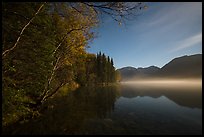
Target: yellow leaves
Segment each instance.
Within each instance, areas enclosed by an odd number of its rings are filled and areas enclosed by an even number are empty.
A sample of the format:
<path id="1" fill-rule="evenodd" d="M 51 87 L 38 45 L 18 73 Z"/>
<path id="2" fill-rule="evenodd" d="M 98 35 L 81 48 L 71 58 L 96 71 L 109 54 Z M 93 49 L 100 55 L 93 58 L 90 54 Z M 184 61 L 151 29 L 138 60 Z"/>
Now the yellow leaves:
<path id="1" fill-rule="evenodd" d="M 63 63 L 69 66 L 70 66 L 76 62 L 77 58 L 79 58 L 86 55 L 85 47 L 90 39 L 92 39 L 94 35 L 90 30 L 94 27 L 97 26 L 98 20 L 96 14 L 92 14 L 96 12 L 92 9 L 93 8 L 87 7 L 83 4 L 77 3 L 79 4 L 74 5 L 76 6 L 77 10 L 81 11 L 83 13 L 80 13 L 73 8 L 72 8 L 68 6 L 64 6 L 62 10 L 61 8 L 60 11 L 62 11 L 65 16 L 63 17 L 58 16 L 57 29 L 57 34 L 59 38 L 59 42 L 64 36 L 65 38 L 65 39 L 60 48 L 61 52 L 63 52 L 66 54 L 63 54 L 64 58 Z M 68 34 L 66 33 L 70 31 L 70 30 L 77 29 L 81 29 L 79 28 L 84 28 L 80 30 L 75 30 Z"/>
<path id="2" fill-rule="evenodd" d="M 72 66 L 72 64 L 70 60 L 65 60 L 65 64 L 69 66 Z"/>

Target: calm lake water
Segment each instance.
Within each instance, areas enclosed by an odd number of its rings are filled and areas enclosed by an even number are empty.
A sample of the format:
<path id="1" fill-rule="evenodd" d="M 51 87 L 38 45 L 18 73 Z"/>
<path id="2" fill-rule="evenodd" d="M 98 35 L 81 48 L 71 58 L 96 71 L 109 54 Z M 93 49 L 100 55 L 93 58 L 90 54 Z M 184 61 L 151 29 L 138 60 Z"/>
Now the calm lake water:
<path id="1" fill-rule="evenodd" d="M 132 83 L 130 84 L 122 83 L 118 86 L 113 86 L 89 88 L 80 88 L 72 92 L 65 96 L 60 96 L 49 102 L 50 107 L 42 112 L 42 115 L 38 118 L 24 123 L 12 125 L 11 127 L 3 129 L 4 134 L 202 134 L 202 85 L 194 87 L 174 85 L 166 86 L 152 86 Z"/>

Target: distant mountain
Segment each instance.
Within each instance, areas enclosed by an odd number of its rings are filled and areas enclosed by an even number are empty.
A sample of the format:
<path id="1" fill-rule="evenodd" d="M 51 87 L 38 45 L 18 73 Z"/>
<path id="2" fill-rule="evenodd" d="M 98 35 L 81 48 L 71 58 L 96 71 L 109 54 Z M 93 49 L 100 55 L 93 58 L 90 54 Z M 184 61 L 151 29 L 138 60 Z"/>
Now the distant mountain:
<path id="1" fill-rule="evenodd" d="M 194 55 L 188 56 L 184 56 L 176 58 L 171 61 L 162 67 L 160 72 L 159 76 L 170 77 L 202 77 L 202 54 L 196 54 Z"/>
<path id="2" fill-rule="evenodd" d="M 138 72 L 136 68 L 132 67 L 123 67 L 125 68 L 118 69 L 120 73 L 122 80 L 127 80 L 132 78 L 136 76 L 137 76 Z"/>
<path id="3" fill-rule="evenodd" d="M 159 68 L 155 66 L 151 66 L 146 68 L 141 68 L 141 67 L 137 69 L 133 67 L 126 67 L 119 69 L 118 69 L 121 75 L 121 77 L 123 81 L 126 80 L 134 79 L 139 78 L 143 78 L 155 75 L 156 74 L 159 72 L 160 68 Z"/>
<path id="4" fill-rule="evenodd" d="M 142 68 L 126 67 L 119 69 L 118 69 L 121 74 L 122 81 L 129 80 L 145 78 L 151 78 L 149 77 L 156 78 L 156 77 L 163 78 L 167 78 L 165 77 L 172 78 L 192 78 L 190 77 L 197 78 L 201 78 L 202 76 L 202 54 L 194 54 L 196 55 L 185 56 L 179 57 L 174 59 L 165 65 L 161 68 L 155 66 L 151 66 L 146 68 Z"/>
<path id="5" fill-rule="evenodd" d="M 138 70 L 140 74 L 147 75 L 151 75 L 157 73 L 160 69 L 160 68 L 155 66 L 151 66 L 146 68 L 141 68 L 141 67 L 136 70 Z"/>

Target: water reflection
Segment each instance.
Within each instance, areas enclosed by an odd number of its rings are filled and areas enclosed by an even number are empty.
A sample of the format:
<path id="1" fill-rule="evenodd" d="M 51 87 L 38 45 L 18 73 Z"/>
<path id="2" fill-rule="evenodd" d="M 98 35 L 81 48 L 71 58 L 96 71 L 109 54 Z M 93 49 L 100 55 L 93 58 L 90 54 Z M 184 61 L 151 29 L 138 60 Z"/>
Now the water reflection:
<path id="1" fill-rule="evenodd" d="M 3 129 L 4 134 L 202 134 L 202 87 L 192 88 L 173 88 L 150 86 L 144 85 L 146 86 L 131 84 L 122 84 L 119 86 L 97 87 L 81 88 L 68 94 L 68 95 L 62 97 L 58 97 L 48 103 L 50 107 L 42 112 L 42 116 L 34 120 L 32 120 L 27 123 L 13 125 L 10 127 Z"/>
<path id="2" fill-rule="evenodd" d="M 160 87 L 156 86 L 140 85 L 139 86 L 136 84 L 122 84 L 121 87 L 121 95 L 124 97 L 130 98 L 134 98 L 138 96 L 142 97 L 145 96 L 149 96 L 153 98 L 157 98 L 163 96 L 164 96 L 171 100 L 179 105 L 188 107 L 193 108 L 202 108 L 202 87 L 198 86 L 193 88 L 185 87 L 181 87 L 183 88 L 173 86 L 173 87 L 174 88 L 162 86 L 164 87 L 158 86 Z"/>
<path id="3" fill-rule="evenodd" d="M 134 98 L 130 98 L 122 97 L 117 100 L 115 110 L 112 115 L 112 119 L 117 123 L 118 127 L 122 127 L 124 131 L 119 131 L 116 133 L 121 134 L 176 134 L 202 134 L 202 113 L 201 109 L 194 109 L 186 107 L 182 107 L 178 105 L 164 96 L 161 96 L 157 98 L 153 98 L 148 96 L 140 97 L 138 96 Z"/>
<path id="4" fill-rule="evenodd" d="M 57 98 L 49 102 L 50 109 L 44 111 L 42 116 L 39 118 L 31 121 L 27 123 L 21 124 L 22 125 L 17 124 L 5 129 L 3 127 L 3 132 L 6 134 L 85 134 L 87 130 L 85 124 L 87 119 L 92 119 L 96 118 L 101 119 L 109 116 L 114 109 L 114 104 L 119 95 L 115 86 L 110 86 L 108 87 L 91 87 L 87 88 L 83 87 L 76 90 L 65 96 Z"/>
<path id="5" fill-rule="evenodd" d="M 112 119 L 125 130 L 116 133 L 123 134 L 202 134 L 202 85 L 197 86 L 193 85 L 192 87 L 188 85 L 188 86 L 183 85 L 179 87 L 179 84 L 168 86 L 170 85 L 141 84 L 129 83 L 127 84 L 122 84 L 120 87 L 120 91 L 121 97 L 116 101 L 115 106 L 116 106 L 114 111 L 112 114 Z"/>

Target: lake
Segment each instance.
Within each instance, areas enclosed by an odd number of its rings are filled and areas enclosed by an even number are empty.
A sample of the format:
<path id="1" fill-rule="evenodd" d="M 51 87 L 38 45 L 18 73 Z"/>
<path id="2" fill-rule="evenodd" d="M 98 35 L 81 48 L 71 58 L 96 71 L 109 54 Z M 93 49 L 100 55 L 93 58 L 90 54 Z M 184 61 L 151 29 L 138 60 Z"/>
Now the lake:
<path id="1" fill-rule="evenodd" d="M 3 129 L 4 134 L 69 134 L 137 134 L 147 135 L 156 134 L 202 134 L 202 84 L 196 85 L 191 85 L 187 84 L 181 85 L 173 83 L 167 86 L 163 83 L 158 86 L 155 84 L 144 84 L 131 82 L 133 83 L 122 83 L 118 86 L 96 87 L 82 87 L 64 96 L 59 96 L 48 102 L 49 104 L 48 108 L 42 111 L 42 115 L 38 118 L 26 122 L 13 125 L 7 128 Z"/>

